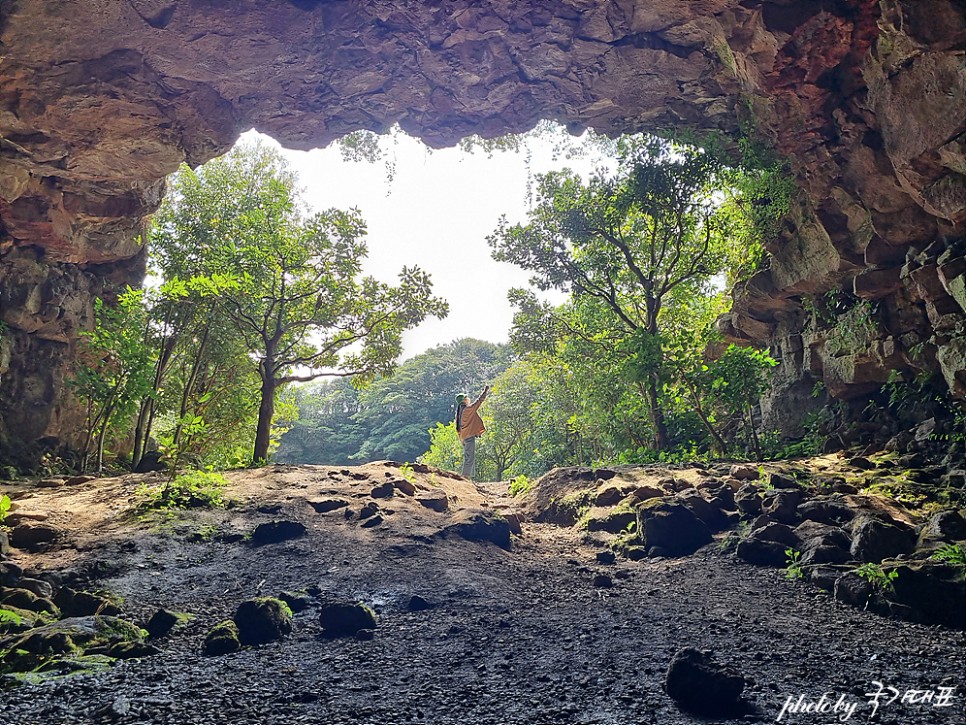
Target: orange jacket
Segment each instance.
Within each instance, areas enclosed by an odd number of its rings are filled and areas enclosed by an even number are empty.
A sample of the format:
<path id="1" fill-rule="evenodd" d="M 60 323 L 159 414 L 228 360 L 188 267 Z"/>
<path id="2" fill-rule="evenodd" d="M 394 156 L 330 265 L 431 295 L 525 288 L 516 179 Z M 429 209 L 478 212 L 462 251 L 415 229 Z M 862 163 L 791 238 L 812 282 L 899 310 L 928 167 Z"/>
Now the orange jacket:
<path id="1" fill-rule="evenodd" d="M 465 440 L 471 437 L 480 435 L 486 430 L 483 422 L 478 412 L 479 407 L 488 395 L 488 388 L 479 397 L 475 402 L 463 409 L 458 434 L 461 441 Z"/>

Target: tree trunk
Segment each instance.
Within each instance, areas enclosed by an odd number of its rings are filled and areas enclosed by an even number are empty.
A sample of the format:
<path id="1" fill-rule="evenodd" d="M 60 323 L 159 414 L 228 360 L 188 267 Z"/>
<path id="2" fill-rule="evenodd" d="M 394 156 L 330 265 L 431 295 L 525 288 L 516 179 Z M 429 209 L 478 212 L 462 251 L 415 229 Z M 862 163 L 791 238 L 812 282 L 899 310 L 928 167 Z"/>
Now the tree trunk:
<path id="1" fill-rule="evenodd" d="M 261 394 L 253 456 L 253 466 L 267 463 L 270 443 L 270 434 L 273 417 L 276 387 L 276 382 L 272 368 L 266 361 L 259 367 L 262 377 Z"/>
<path id="2" fill-rule="evenodd" d="M 753 408 L 749 405 L 747 410 L 748 414 L 748 421 L 751 438 L 757 461 L 762 461 L 763 457 L 759 440 L 754 422 Z"/>
<path id="3" fill-rule="evenodd" d="M 654 428 L 654 444 L 657 451 L 666 450 L 669 446 L 669 437 L 665 421 L 663 410 L 660 406 L 658 388 L 659 381 L 657 371 L 648 375 L 646 387 L 648 405 L 651 413 L 652 421 Z"/>

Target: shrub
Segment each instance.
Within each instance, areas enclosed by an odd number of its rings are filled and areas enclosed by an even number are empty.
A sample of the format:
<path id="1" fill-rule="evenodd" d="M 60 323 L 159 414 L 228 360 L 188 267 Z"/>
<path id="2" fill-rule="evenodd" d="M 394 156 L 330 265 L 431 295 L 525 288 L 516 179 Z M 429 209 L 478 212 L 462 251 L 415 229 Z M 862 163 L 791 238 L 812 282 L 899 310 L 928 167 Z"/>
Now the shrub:
<path id="1" fill-rule="evenodd" d="M 156 509 L 177 508 L 181 509 L 192 508 L 212 508 L 225 506 L 227 501 L 224 496 L 224 490 L 229 483 L 224 476 L 218 473 L 203 471 L 191 471 L 180 475 L 156 489 L 143 486 L 138 490 L 139 494 L 146 496 L 141 508 Z"/>

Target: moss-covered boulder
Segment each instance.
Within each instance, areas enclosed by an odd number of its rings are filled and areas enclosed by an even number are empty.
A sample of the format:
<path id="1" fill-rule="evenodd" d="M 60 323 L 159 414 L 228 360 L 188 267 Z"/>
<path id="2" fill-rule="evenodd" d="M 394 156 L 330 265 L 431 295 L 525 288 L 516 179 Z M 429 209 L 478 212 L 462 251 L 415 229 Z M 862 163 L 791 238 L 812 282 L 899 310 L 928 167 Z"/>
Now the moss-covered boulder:
<path id="1" fill-rule="evenodd" d="M 89 616 L 69 618 L 40 626 L 19 634 L 0 638 L 0 672 L 48 671 L 59 659 L 83 655 L 96 654 L 116 657 L 122 651 L 128 656 L 144 656 L 158 651 L 134 646 L 142 644 L 144 632 L 137 626 L 120 618 L 109 616 Z"/>
<path id="2" fill-rule="evenodd" d="M 69 587 L 61 587 L 55 596 L 54 602 L 66 617 L 82 617 L 96 615 L 101 615 L 115 617 L 121 614 L 121 608 L 122 600 L 118 597 L 103 593 L 95 593 L 84 591 L 77 591 Z"/>
<path id="3" fill-rule="evenodd" d="M 351 603 L 329 602 L 322 606 L 320 614 L 320 623 L 324 634 L 330 637 L 353 636 L 361 630 L 373 630 L 377 625 L 377 619 L 374 611 L 363 603 Z"/>
<path id="4" fill-rule="evenodd" d="M 241 649 L 238 626 L 232 620 L 224 620 L 213 627 L 207 634 L 203 646 L 203 654 L 214 656 L 231 653 Z"/>
<path id="5" fill-rule="evenodd" d="M 242 645 L 251 645 L 262 644 L 280 639 L 291 632 L 293 614 L 291 608 L 283 600 L 268 597 L 246 600 L 240 604 L 233 619 L 238 629 L 238 639 Z"/>
<path id="6" fill-rule="evenodd" d="M 7 589 L 0 589 L 0 606 L 7 607 L 14 607 L 20 609 L 37 612 L 41 612 L 57 616 L 60 612 L 53 602 L 48 599 L 39 596 L 30 590 L 22 588 L 9 588 Z"/>

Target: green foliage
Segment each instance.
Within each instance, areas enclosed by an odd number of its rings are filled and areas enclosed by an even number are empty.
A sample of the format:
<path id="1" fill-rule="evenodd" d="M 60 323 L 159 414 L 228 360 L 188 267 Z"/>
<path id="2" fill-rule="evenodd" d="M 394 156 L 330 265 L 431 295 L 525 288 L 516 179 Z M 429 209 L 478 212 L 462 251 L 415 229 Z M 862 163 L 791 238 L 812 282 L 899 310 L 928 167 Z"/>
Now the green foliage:
<path id="1" fill-rule="evenodd" d="M 2 526 L 11 507 L 11 501 L 10 497 L 5 494 L 0 495 L 0 526 Z"/>
<path id="2" fill-rule="evenodd" d="M 464 339 L 434 348 L 403 362 L 391 376 L 378 377 L 368 386 L 359 388 L 346 378 L 293 387 L 299 419 L 281 439 L 276 459 L 281 462 L 345 465 L 376 460 L 415 460 L 429 449 L 431 444 L 429 431 L 438 423 L 446 423 L 454 417 L 454 396 L 457 392 L 478 390 L 499 375 L 509 363 L 509 352 L 506 347 L 471 339 Z"/>
<path id="3" fill-rule="evenodd" d="M 357 210 L 329 210 L 307 215 L 298 196 L 295 177 L 277 152 L 258 146 L 240 147 L 194 171 L 184 166 L 179 173 L 166 211 L 159 215 L 157 239 L 159 267 L 188 271 L 192 276 L 231 281 L 216 285 L 216 311 L 226 320 L 233 340 L 247 352 L 239 359 L 248 361 L 258 379 L 257 419 L 252 459 L 264 462 L 270 454 L 277 393 L 292 382 L 312 380 L 329 374 L 369 380 L 392 371 L 401 348 L 401 334 L 429 316 L 446 316 L 447 303 L 432 296 L 429 275 L 417 268 L 402 268 L 397 286 L 361 275 L 361 262 L 367 253 L 365 224 Z"/>
<path id="4" fill-rule="evenodd" d="M 405 462 L 400 468 L 400 473 L 404 479 L 410 483 L 415 483 L 416 477 L 413 467 L 409 462 Z"/>
<path id="5" fill-rule="evenodd" d="M 100 297 L 94 301 L 95 324 L 93 330 L 81 332 L 78 352 L 72 373 L 67 380 L 68 388 L 84 403 L 86 411 L 86 432 L 81 454 L 81 470 L 87 470 L 92 458 L 97 471 L 103 470 L 105 449 L 110 433 L 128 425 L 139 400 L 150 388 L 150 357 L 144 341 L 147 312 L 145 305 L 145 291 L 127 288 L 110 304 Z"/>
<path id="6" fill-rule="evenodd" d="M 941 561 L 956 566 L 966 568 L 966 548 L 961 544 L 947 544 L 931 554 L 930 558 L 937 561 Z"/>
<path id="7" fill-rule="evenodd" d="M 529 492 L 534 486 L 536 482 L 536 479 L 531 480 L 526 475 L 520 474 L 510 482 L 508 491 L 511 496 L 521 496 Z"/>
<path id="8" fill-rule="evenodd" d="M 419 457 L 418 462 L 445 470 L 456 471 L 460 470 L 462 461 L 462 444 L 459 439 L 454 421 L 446 424 L 438 423 L 429 431 L 430 437 L 430 449 Z"/>
<path id="9" fill-rule="evenodd" d="M 785 570 L 786 578 L 796 580 L 802 580 L 806 577 L 800 561 L 802 554 L 801 552 L 792 548 L 786 548 L 785 553 L 787 560 L 787 565 Z"/>
<path id="10" fill-rule="evenodd" d="M 4 631 L 8 626 L 19 627 L 22 620 L 21 616 L 16 612 L 0 607 L 0 631 Z"/>
<path id="11" fill-rule="evenodd" d="M 881 565 L 872 563 L 864 563 L 855 570 L 856 574 L 871 584 L 874 590 L 881 593 L 889 593 L 894 592 L 894 587 L 893 582 L 897 579 L 899 575 L 898 571 L 894 569 L 887 572 L 883 569 Z"/>
<path id="12" fill-rule="evenodd" d="M 149 509 L 221 508 L 225 506 L 227 502 L 224 495 L 224 491 L 228 484 L 227 479 L 219 473 L 195 470 L 180 475 L 158 487 L 150 488 L 144 485 L 137 491 L 144 498 L 140 508 Z"/>

